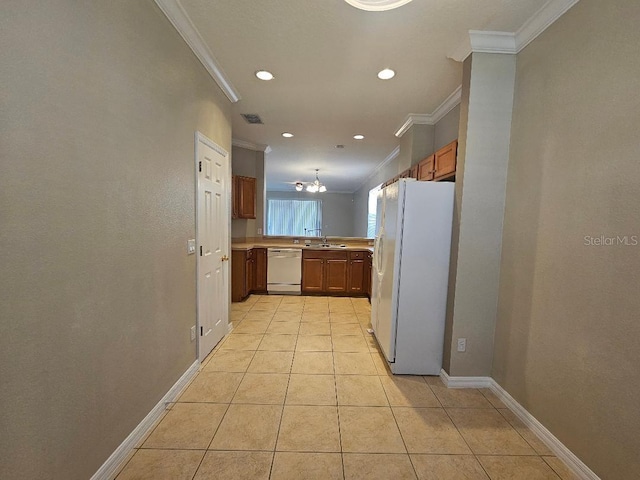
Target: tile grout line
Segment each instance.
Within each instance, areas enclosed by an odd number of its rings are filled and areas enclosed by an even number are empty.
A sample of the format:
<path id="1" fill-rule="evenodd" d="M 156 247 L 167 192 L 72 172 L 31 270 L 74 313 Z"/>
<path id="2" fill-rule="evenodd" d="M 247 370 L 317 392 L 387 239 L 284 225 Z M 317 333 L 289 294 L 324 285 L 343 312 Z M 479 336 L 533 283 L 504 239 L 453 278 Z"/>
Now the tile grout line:
<path id="1" fill-rule="evenodd" d="M 291 360 L 285 393 L 282 403 L 281 417 L 279 422 L 274 445 L 273 449 L 273 453 L 270 467 L 269 472 L 269 479 L 272 477 L 274 464 L 275 464 L 275 457 L 277 450 L 278 442 L 281 428 L 284 417 L 284 411 L 286 403 L 286 400 L 290 384 L 292 372 L 293 363 L 295 358 L 295 354 L 299 335 L 296 335 L 296 341 L 294 347 L 294 351 Z M 298 333 L 299 331 L 299 325 L 298 327 Z"/>

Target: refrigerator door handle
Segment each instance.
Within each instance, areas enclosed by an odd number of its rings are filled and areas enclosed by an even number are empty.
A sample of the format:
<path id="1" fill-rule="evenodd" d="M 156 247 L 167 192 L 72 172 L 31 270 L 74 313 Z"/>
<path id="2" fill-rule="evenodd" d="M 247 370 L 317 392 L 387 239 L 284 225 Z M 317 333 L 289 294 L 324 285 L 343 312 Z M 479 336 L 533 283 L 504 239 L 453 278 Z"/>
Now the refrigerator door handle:
<path id="1" fill-rule="evenodd" d="M 376 270 L 378 275 L 381 276 L 384 274 L 382 262 L 383 258 L 383 247 L 384 249 L 383 235 L 384 231 L 382 229 L 377 239 L 376 258 Z"/>

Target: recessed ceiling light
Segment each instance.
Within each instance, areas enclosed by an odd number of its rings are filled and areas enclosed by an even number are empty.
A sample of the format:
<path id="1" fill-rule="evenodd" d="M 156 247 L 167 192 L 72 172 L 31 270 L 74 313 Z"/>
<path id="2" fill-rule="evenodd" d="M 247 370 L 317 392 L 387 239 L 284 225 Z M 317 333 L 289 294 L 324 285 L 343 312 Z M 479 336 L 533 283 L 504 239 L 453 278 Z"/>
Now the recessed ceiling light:
<path id="1" fill-rule="evenodd" d="M 368 11 L 384 11 L 394 9 L 406 4 L 412 0 L 344 0 L 349 4 L 357 8 Z"/>
<path id="2" fill-rule="evenodd" d="M 267 81 L 271 80 L 275 77 L 274 76 L 271 72 L 264 70 L 259 70 L 255 72 L 256 77 L 262 80 Z"/>
<path id="3" fill-rule="evenodd" d="M 353 136 L 354 139 L 359 140 L 360 140 L 364 139 L 364 135 L 360 134 L 357 134 Z"/>
<path id="4" fill-rule="evenodd" d="M 283 134 L 282 132 L 282 136 L 286 138 L 290 138 L 294 136 L 293 134 L 288 132 L 284 132 Z"/>
<path id="5" fill-rule="evenodd" d="M 377 75 L 379 79 L 386 80 L 393 78 L 395 75 L 395 71 L 391 69 L 387 68 L 381 70 Z"/>

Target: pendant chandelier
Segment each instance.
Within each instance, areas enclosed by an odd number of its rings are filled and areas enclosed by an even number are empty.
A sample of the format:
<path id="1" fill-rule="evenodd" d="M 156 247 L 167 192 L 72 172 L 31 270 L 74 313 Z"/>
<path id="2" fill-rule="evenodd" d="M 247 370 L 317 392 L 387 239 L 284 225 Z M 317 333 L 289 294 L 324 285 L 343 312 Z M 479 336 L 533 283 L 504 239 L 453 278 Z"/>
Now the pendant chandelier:
<path id="1" fill-rule="evenodd" d="M 316 177 L 314 182 L 309 184 L 305 187 L 307 192 L 316 193 L 318 192 L 323 193 L 327 191 L 327 188 L 319 181 L 318 174 L 319 169 L 316 169 Z M 302 184 L 298 184 L 301 186 L 296 185 L 296 190 L 301 191 L 302 189 Z"/>

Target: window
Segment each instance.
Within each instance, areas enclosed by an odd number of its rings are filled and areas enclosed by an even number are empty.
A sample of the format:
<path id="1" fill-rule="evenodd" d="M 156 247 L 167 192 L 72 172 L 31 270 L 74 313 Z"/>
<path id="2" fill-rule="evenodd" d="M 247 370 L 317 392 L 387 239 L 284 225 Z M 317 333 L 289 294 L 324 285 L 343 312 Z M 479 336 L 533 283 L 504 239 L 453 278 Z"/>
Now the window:
<path id="1" fill-rule="evenodd" d="M 268 199 L 267 206 L 267 220 L 266 231 L 267 235 L 298 236 L 322 236 L 322 204 L 321 200 L 309 199 Z"/>
<path id="2" fill-rule="evenodd" d="M 368 200 L 368 214 L 367 233 L 367 237 L 371 238 L 375 237 L 376 233 L 376 221 L 377 199 L 378 193 L 381 189 L 382 184 L 370 189 Z"/>

